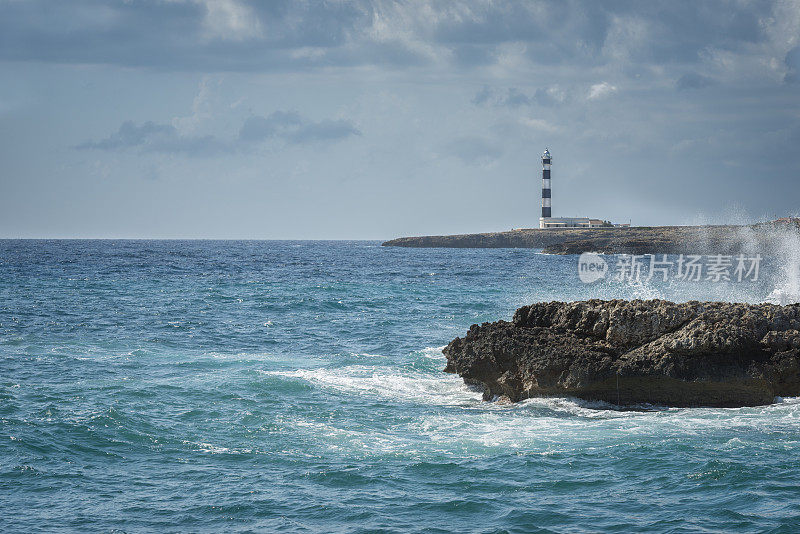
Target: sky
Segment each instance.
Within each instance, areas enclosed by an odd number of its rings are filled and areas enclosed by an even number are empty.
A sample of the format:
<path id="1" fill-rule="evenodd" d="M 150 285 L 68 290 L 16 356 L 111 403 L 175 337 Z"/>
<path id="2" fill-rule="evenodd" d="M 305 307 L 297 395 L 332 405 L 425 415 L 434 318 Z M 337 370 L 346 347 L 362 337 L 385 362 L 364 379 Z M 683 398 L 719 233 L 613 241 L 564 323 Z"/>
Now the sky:
<path id="1" fill-rule="evenodd" d="M 397 236 L 498 231 L 539 226 L 542 151 L 548 146 L 553 156 L 552 191 L 553 216 L 583 216 L 642 225 L 747 222 L 800 214 L 800 0 L 610 1 L 328 1 L 164 0 L 93 1 L 0 0 L 0 238 L 390 239 Z"/>

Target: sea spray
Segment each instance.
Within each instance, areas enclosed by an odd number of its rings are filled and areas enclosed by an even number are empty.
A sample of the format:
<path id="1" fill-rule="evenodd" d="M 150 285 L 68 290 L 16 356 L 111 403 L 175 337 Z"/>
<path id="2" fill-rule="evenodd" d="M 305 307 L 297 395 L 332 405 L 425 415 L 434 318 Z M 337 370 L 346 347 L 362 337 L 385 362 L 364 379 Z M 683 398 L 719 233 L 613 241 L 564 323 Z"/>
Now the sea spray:
<path id="1" fill-rule="evenodd" d="M 787 219 L 757 226 L 743 226 L 738 228 L 736 237 L 742 241 L 744 252 L 748 254 L 760 254 L 772 260 L 775 271 L 772 275 L 774 287 L 764 301 L 784 305 L 800 302 L 800 219 Z"/>

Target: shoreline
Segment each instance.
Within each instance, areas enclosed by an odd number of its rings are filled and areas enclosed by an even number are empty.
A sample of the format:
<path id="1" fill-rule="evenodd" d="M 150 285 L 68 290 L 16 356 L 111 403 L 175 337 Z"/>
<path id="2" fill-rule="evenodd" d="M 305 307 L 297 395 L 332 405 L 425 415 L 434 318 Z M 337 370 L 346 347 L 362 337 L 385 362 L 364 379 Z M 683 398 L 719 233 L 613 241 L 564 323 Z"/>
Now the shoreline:
<path id="1" fill-rule="evenodd" d="M 775 221 L 748 225 L 715 225 L 599 228 L 517 229 L 511 231 L 468 234 L 419 236 L 397 238 L 381 243 L 387 247 L 428 248 L 531 248 L 542 249 L 544 253 L 564 255 L 591 252 L 614 254 L 728 254 L 760 252 L 774 249 L 777 241 L 790 233 L 800 236 L 800 219 L 784 219 Z"/>

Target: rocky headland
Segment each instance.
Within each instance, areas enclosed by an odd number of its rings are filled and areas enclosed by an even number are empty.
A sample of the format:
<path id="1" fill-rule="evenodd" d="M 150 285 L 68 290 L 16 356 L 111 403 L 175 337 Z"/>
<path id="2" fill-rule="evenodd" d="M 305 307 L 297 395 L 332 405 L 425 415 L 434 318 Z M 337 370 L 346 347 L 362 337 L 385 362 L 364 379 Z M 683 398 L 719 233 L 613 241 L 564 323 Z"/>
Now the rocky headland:
<path id="1" fill-rule="evenodd" d="M 483 387 L 485 401 L 498 397 L 512 401 L 541 396 L 569 396 L 621 405 L 647 404 L 686 407 L 695 406 L 736 407 L 771 404 L 777 396 L 800 396 L 800 305 L 747 304 L 714 302 L 673 303 L 661 300 L 591 300 L 569 303 L 559 302 L 539 303 L 519 308 L 511 320 L 473 325 L 464 337 L 453 340 L 443 351 L 447 358 L 446 372 L 459 374 L 466 383 Z"/>
<path id="2" fill-rule="evenodd" d="M 436 236 L 404 237 L 384 242 L 382 246 L 425 248 L 541 248 L 545 253 L 560 254 L 577 254 L 588 252 L 638 254 L 734 254 L 773 250 L 775 241 L 784 237 L 787 231 L 800 234 L 800 218 L 783 218 L 775 221 L 750 225 L 727 225 L 632 227 L 540 229 L 520 229 L 503 232 Z"/>

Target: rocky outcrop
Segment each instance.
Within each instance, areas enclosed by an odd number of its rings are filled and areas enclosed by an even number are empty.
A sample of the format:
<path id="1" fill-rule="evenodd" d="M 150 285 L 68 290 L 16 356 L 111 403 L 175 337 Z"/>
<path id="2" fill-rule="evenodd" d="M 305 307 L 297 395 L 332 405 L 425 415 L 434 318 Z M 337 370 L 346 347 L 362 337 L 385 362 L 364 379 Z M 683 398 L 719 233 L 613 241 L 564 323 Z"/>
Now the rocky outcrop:
<path id="1" fill-rule="evenodd" d="M 519 229 L 511 231 L 471 234 L 422 236 L 418 237 L 403 237 L 384 242 L 381 246 L 390 247 L 429 248 L 543 248 L 559 244 L 569 239 L 578 239 L 596 235 L 596 230 L 578 229 L 552 229 L 548 230 L 534 229 Z M 602 229 L 607 231 L 615 229 Z"/>
<path id="2" fill-rule="evenodd" d="M 501 321 L 472 326 L 465 337 L 453 340 L 443 351 L 447 358 L 446 372 L 457 373 L 468 383 L 483 386 L 485 400 L 499 397 L 514 401 L 541 396 L 570 396 L 622 405 L 650 403 L 655 405 L 736 407 L 770 404 L 776 396 L 800 396 L 800 305 L 746 304 L 711 302 L 674 303 L 666 301 L 589 300 L 571 303 L 555 302 L 535 304 L 518 309 L 511 322 Z"/>
<path id="3" fill-rule="evenodd" d="M 781 219 L 772 222 L 748 225 L 634 227 L 539 229 L 520 229 L 503 232 L 438 236 L 404 237 L 384 242 L 382 246 L 426 248 L 540 248 L 550 254 L 579 254 L 585 252 L 640 254 L 727 254 L 750 253 L 774 249 L 774 241 L 785 236 L 788 231 L 800 235 L 800 219 Z"/>

